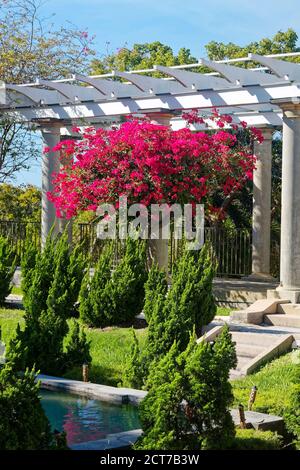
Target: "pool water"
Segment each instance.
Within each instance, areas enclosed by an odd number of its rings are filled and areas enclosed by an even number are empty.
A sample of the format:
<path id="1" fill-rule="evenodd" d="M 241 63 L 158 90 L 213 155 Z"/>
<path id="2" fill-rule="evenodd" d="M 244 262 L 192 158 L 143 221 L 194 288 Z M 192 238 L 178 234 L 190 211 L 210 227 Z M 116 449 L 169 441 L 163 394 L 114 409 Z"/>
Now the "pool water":
<path id="1" fill-rule="evenodd" d="M 40 390 L 41 402 L 53 430 L 65 431 L 67 435 L 67 443 L 70 445 L 82 442 L 96 440 L 105 438 L 107 434 L 116 433 L 140 428 L 137 407 L 130 405 L 118 405 L 67 393 L 44 390 Z"/>

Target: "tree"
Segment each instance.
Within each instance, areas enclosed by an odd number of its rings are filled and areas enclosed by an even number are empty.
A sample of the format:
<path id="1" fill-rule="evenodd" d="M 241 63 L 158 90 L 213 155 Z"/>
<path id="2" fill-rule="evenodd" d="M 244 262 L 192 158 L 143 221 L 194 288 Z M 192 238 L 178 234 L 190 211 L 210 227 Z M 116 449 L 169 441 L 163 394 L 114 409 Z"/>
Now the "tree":
<path id="1" fill-rule="evenodd" d="M 90 343 L 87 339 L 84 329 L 80 326 L 79 322 L 73 319 L 70 325 L 69 330 L 64 358 L 66 366 L 67 367 L 81 366 L 86 363 L 89 364 L 92 359 L 90 353 Z"/>
<path id="2" fill-rule="evenodd" d="M 26 234 L 26 238 L 25 242 L 24 251 L 21 261 L 21 285 L 22 291 L 25 297 L 26 297 L 30 288 L 32 284 L 34 275 L 37 258 L 39 251 L 34 241 L 33 234 L 31 228 L 29 226 Z"/>
<path id="3" fill-rule="evenodd" d="M 145 243 L 139 240 L 135 240 L 131 238 L 127 238 L 125 245 L 125 253 L 117 266 L 113 270 L 112 261 L 112 244 L 105 249 L 98 262 L 93 278 L 90 280 L 88 275 L 84 280 L 80 296 L 80 309 L 81 319 L 89 325 L 99 327 L 111 326 L 133 320 L 137 314 L 141 312 L 144 302 L 144 285 L 147 279 L 146 260 L 146 250 Z"/>
<path id="4" fill-rule="evenodd" d="M 41 204 L 41 192 L 39 188 L 31 185 L 26 185 L 16 186 L 6 183 L 2 183 L 0 186 L 0 220 L 27 222 L 40 222 Z M 0 181 L 1 183 L 1 176 Z"/>
<path id="5" fill-rule="evenodd" d="M 133 328 L 132 329 L 133 342 L 132 342 L 130 354 L 127 361 L 125 370 L 123 376 L 123 386 L 127 387 L 131 387 L 137 389 L 141 389 L 143 385 L 143 372 L 141 364 L 141 352 L 138 339 L 135 332 Z"/>
<path id="6" fill-rule="evenodd" d="M 7 296 L 10 294 L 12 287 L 12 280 L 16 267 L 16 263 L 15 256 L 11 247 L 8 241 L 4 238 L 0 236 L 0 305 L 3 305 Z"/>
<path id="7" fill-rule="evenodd" d="M 300 49 L 297 45 L 298 37 L 297 33 L 291 28 L 284 32 L 280 30 L 271 38 L 262 38 L 261 40 L 249 43 L 245 46 L 241 46 L 230 42 L 226 44 L 221 42 L 212 41 L 205 46 L 208 56 L 210 60 L 221 60 L 235 58 L 247 57 L 248 53 L 256 53 L 261 55 L 274 54 L 293 52 L 298 52 Z M 298 62 L 300 61 L 300 57 L 289 57 L 288 60 Z"/>
<path id="8" fill-rule="evenodd" d="M 176 340 L 167 354 L 163 356 L 152 370 L 148 381 L 149 391 L 147 395 L 140 405 L 140 414 L 143 434 L 136 444 L 134 448 L 146 450 L 177 450 L 226 449 L 232 444 L 235 434 L 234 425 L 229 410 L 233 397 L 231 386 L 229 380 L 229 370 L 236 365 L 235 348 L 227 327 L 225 327 L 213 345 L 203 342 L 197 345 L 195 335 L 191 335 L 187 348 L 181 354 Z"/>
<path id="9" fill-rule="evenodd" d="M 104 74 L 112 71 L 113 70 L 119 70 L 123 71 L 143 69 L 153 68 L 154 65 L 161 65 L 170 66 L 197 62 L 197 59 L 191 55 L 190 50 L 183 47 L 179 49 L 178 54 L 175 54 L 170 46 L 165 45 L 158 41 L 142 44 L 134 44 L 131 49 L 125 46 L 118 49 L 115 54 L 108 54 L 102 59 L 94 59 L 91 63 L 91 69 L 93 74 Z M 157 72 L 152 75 L 157 75 Z"/>
<path id="10" fill-rule="evenodd" d="M 164 271 L 160 270 L 158 265 L 155 263 L 153 263 L 150 269 L 147 280 L 145 284 L 145 300 L 143 310 L 144 315 L 147 322 L 149 323 L 152 315 L 153 309 L 154 304 L 155 306 L 157 296 L 160 294 L 164 296 L 166 295 L 168 289 L 168 285 L 166 275 Z"/>
<path id="11" fill-rule="evenodd" d="M 0 371 L 0 446 L 2 450 L 45 450 L 57 448 L 54 435 L 51 431 L 50 425 L 40 402 L 39 393 L 40 384 L 35 381 L 36 375 L 34 371 L 26 370 L 25 374 L 21 376 L 15 374 L 12 365 L 8 363 Z M 66 449 L 66 442 L 64 446 Z"/>
<path id="12" fill-rule="evenodd" d="M 83 139 L 79 141 L 69 140 L 59 143 L 55 148 L 61 155 L 63 166 L 54 181 L 54 189 L 49 197 L 56 207 L 59 214 L 65 213 L 68 218 L 77 215 L 80 210 L 96 210 L 100 203 L 118 204 L 120 195 L 127 196 L 129 204 L 138 202 L 145 205 L 165 203 L 205 203 L 209 214 L 209 207 L 214 217 L 222 211 L 222 204 L 216 212 L 212 206 L 212 196 L 218 194 L 221 200 L 240 189 L 247 180 L 251 179 L 255 160 L 250 146 L 238 142 L 236 134 L 239 130 L 233 123 L 231 131 L 224 131 L 225 122 L 230 125 L 232 120 L 230 116 L 219 116 L 215 110 L 211 117 L 222 130 L 212 134 L 202 132 L 194 133 L 189 128 L 173 131 L 166 126 L 157 125 L 146 121 L 133 120 L 123 123 L 118 129 L 106 130 L 102 129 L 92 130 L 83 133 Z M 263 140 L 260 130 L 252 128 L 248 131 L 252 137 L 260 142 Z M 204 121 L 193 113 L 192 120 Z M 184 113 L 184 118 L 190 121 L 191 117 L 189 113 Z"/>
<path id="13" fill-rule="evenodd" d="M 78 297 L 80 283 L 83 277 L 85 265 L 82 255 L 75 248 L 71 255 L 66 232 L 56 239 L 49 234 L 44 251 L 38 254 L 33 271 L 30 275 L 32 285 L 24 295 L 25 317 L 25 330 L 18 328 L 15 336 L 9 345 L 8 358 L 13 361 L 18 370 L 34 366 L 46 373 L 55 374 L 63 372 L 74 356 L 74 347 L 79 346 L 78 357 L 82 354 L 85 339 L 81 332 L 73 332 L 71 351 L 67 357 L 67 363 L 63 347 L 65 338 L 68 332 L 68 319 L 73 313 L 74 304 Z M 77 259 L 78 267 L 75 265 Z"/>
<path id="14" fill-rule="evenodd" d="M 81 31 L 73 27 L 62 27 L 57 30 L 49 20 L 43 18 L 42 3 L 37 0 L 0 0 L 0 81 L 17 84 L 33 82 L 37 78 L 54 79 L 64 77 L 71 73 L 86 71 L 90 59 L 93 54 L 91 47 L 93 41 L 86 30 Z M 39 142 L 32 132 L 33 128 L 28 125 L 17 122 L 12 118 L 7 116 L 0 119 L 0 182 L 12 179 L 19 170 L 28 168 L 31 160 L 39 156 Z"/>

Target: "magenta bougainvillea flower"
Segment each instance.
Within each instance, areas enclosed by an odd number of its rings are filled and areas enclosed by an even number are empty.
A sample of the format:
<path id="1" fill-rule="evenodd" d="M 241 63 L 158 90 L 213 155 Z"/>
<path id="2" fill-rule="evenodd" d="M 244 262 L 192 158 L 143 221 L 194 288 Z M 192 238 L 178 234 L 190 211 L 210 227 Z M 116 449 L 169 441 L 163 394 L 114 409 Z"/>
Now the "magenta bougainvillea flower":
<path id="1" fill-rule="evenodd" d="M 48 195 L 51 201 L 55 204 L 58 216 L 73 217 L 83 210 L 96 210 L 99 204 L 106 202 L 117 205 L 120 196 L 127 196 L 129 204 L 138 202 L 148 206 L 153 203 L 205 203 L 207 211 L 214 217 L 223 217 L 222 210 L 212 202 L 217 198 L 220 202 L 234 192 L 240 190 L 247 180 L 251 179 L 255 163 L 252 146 L 241 142 L 237 136 L 240 126 L 233 124 L 230 116 L 219 115 L 214 109 L 211 118 L 219 129 L 215 132 L 193 131 L 188 127 L 175 131 L 169 127 L 152 123 L 148 120 L 131 119 L 117 127 L 109 130 L 86 128 L 81 135 L 79 128 L 73 129 L 79 134 L 80 140 L 66 140 L 58 144 L 54 150 L 59 151 L 62 166 L 60 172 L 53 177 L 54 190 Z M 203 124 L 205 120 L 194 111 L 182 114 L 188 124 L 195 123 Z M 251 139 L 263 142 L 262 134 L 257 128 L 246 129 Z M 243 122 L 241 128 L 245 127 Z"/>

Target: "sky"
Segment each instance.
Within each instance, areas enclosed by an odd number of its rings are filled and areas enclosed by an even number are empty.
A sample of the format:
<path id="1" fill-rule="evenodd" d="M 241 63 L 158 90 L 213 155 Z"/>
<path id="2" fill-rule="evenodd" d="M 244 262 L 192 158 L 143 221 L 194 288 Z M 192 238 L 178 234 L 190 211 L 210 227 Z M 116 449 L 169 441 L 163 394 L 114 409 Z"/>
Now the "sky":
<path id="1" fill-rule="evenodd" d="M 87 29 L 91 35 L 96 35 L 95 42 L 95 47 L 99 55 L 114 52 L 121 47 L 130 47 L 135 43 L 153 42 L 157 40 L 171 46 L 176 53 L 180 47 L 186 47 L 190 49 L 192 54 L 198 58 L 205 57 L 205 50 L 204 45 L 213 40 L 223 42 L 233 42 L 243 45 L 262 38 L 272 36 L 279 30 L 285 30 L 291 27 L 300 35 L 300 23 L 299 0 L 250 0 L 246 1 L 236 0 L 50 0 L 42 6 L 42 13 L 56 25 L 65 25 L 69 22 L 83 30 Z M 27 172 L 23 172 L 18 175 L 17 184 L 28 183 L 40 185 L 40 165 L 36 164 Z"/>

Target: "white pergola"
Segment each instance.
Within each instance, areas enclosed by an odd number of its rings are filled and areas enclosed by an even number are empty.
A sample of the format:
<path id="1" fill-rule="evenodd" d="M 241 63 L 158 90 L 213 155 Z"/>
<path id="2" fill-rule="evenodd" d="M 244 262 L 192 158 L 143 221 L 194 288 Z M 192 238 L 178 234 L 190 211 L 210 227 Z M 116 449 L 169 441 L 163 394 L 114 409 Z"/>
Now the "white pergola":
<path id="1" fill-rule="evenodd" d="M 0 113 L 5 113 L 22 122 L 31 122 L 40 128 L 46 146 L 53 148 L 60 140 L 62 134 L 69 133 L 70 126 L 107 126 L 129 114 L 145 115 L 162 124 L 170 124 L 176 130 L 184 125 L 180 115 L 182 111 L 197 108 L 203 114 L 209 115 L 212 108 L 216 107 L 222 113 L 230 114 L 236 124 L 242 121 L 261 128 L 265 139 L 263 144 L 254 148 L 258 159 L 254 177 L 253 221 L 253 244 L 252 279 L 270 280 L 270 224 L 271 190 L 272 136 L 273 130 L 283 127 L 282 208 L 281 231 L 281 261 L 279 295 L 296 302 L 300 294 L 300 188 L 300 130 L 300 65 L 282 60 L 286 56 L 300 54 L 283 54 L 275 56 L 261 56 L 250 53 L 248 58 L 235 59 L 224 63 L 201 59 L 199 63 L 173 67 L 157 66 L 153 69 L 130 72 L 117 71 L 101 76 L 85 76 L 77 73 L 68 79 L 52 81 L 39 80 L 35 83 L 21 85 L 5 84 L 0 85 Z M 47 192 L 52 190 L 51 174 L 59 169 L 55 152 L 50 152 L 42 159 L 42 239 L 44 240 L 55 221 L 55 211 L 53 205 L 48 201 Z M 231 63 L 246 61 L 256 62 L 259 66 L 251 70 L 236 66 Z M 201 65 L 211 69 L 210 73 L 204 74 L 190 71 Z M 167 78 L 155 78 L 145 75 L 156 70 Z"/>

